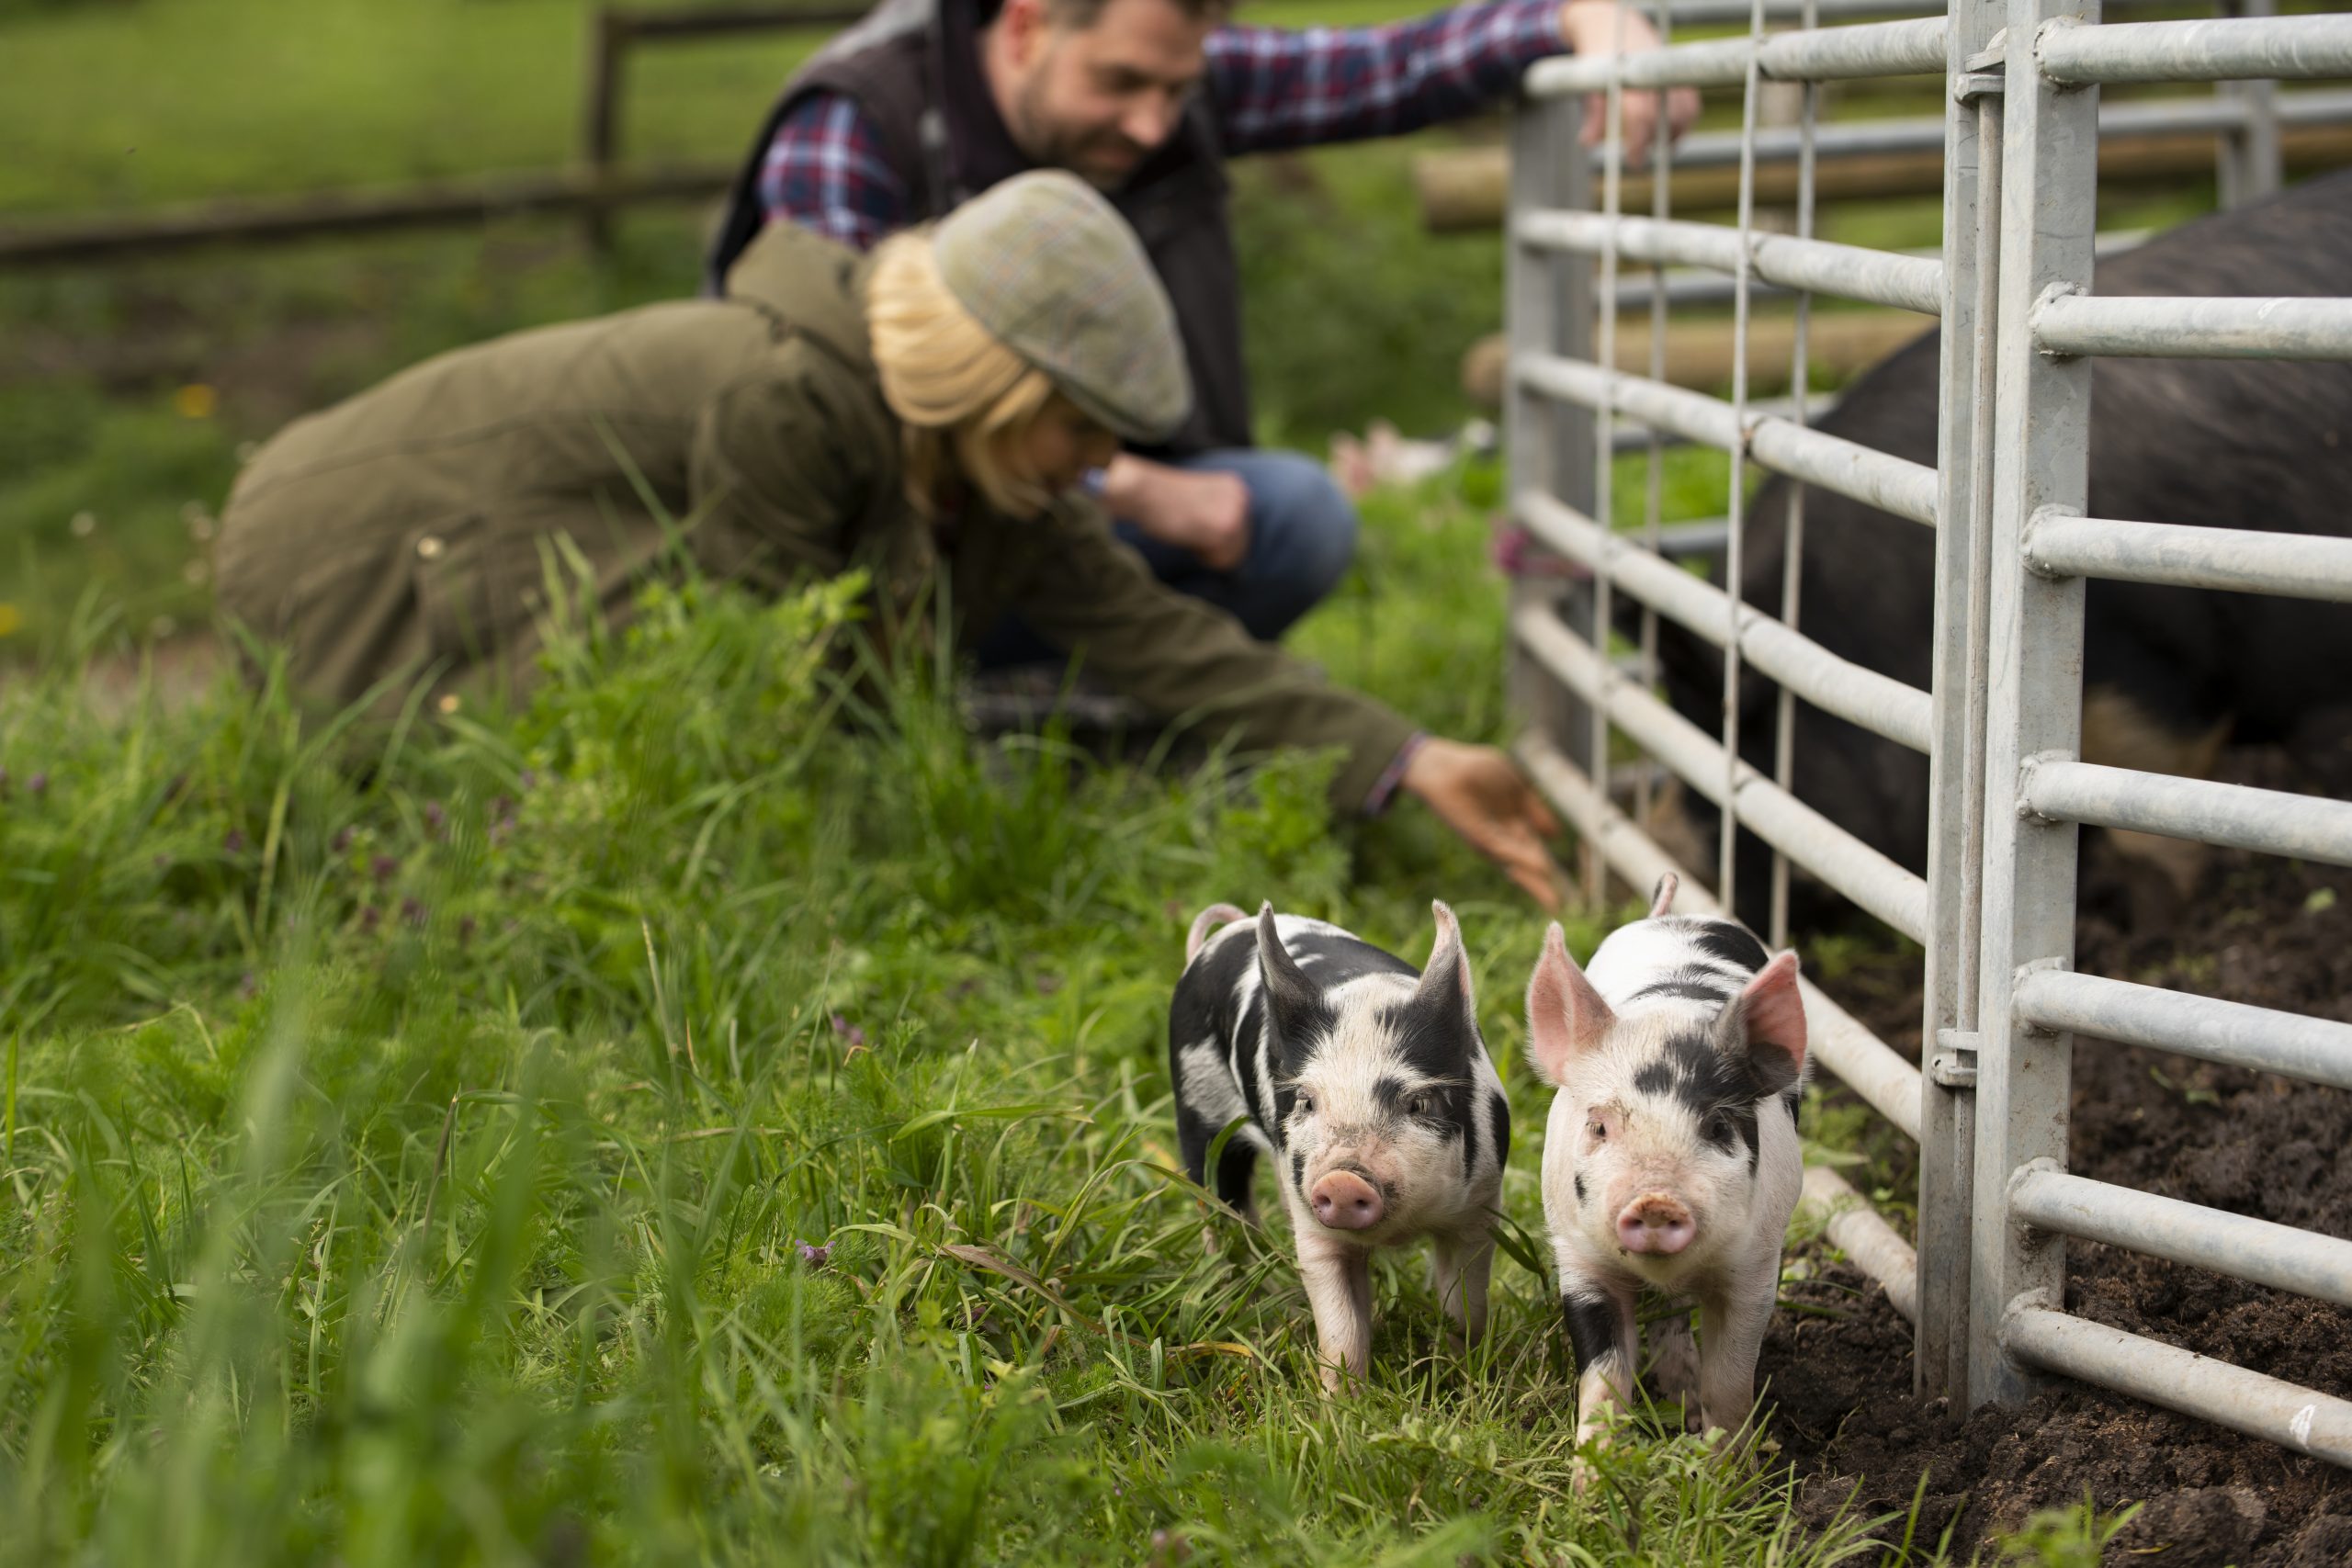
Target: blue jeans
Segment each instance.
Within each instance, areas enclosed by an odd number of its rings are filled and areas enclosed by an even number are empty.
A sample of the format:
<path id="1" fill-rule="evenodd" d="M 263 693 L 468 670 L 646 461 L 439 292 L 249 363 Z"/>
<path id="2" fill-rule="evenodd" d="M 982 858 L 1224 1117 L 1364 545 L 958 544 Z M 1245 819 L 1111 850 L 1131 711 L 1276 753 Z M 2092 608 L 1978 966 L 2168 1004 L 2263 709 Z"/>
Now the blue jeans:
<path id="1" fill-rule="evenodd" d="M 1231 613 L 1254 637 L 1273 642 L 1338 584 L 1352 559 L 1359 525 L 1354 508 L 1320 465 L 1298 453 L 1225 448 L 1204 453 L 1171 465 L 1188 470 L 1228 471 L 1242 479 L 1250 496 L 1250 540 L 1247 557 L 1236 571 L 1213 571 L 1190 551 L 1148 538 L 1133 523 L 1114 522 L 1117 536 L 1138 551 L 1160 582 Z M 976 656 L 981 669 L 1063 661 L 1065 657 L 1014 617 L 1008 617 L 981 640 Z"/>

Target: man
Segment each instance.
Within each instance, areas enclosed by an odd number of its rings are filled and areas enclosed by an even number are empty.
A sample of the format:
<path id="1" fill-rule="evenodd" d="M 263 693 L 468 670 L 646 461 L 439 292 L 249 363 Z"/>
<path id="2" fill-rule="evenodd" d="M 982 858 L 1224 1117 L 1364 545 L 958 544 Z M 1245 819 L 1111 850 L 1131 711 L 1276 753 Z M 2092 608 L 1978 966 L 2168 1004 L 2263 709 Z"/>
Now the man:
<path id="1" fill-rule="evenodd" d="M 1196 393 L 1191 420 L 1165 445 L 1123 451 L 1098 479 L 1103 504 L 1162 581 L 1228 610 L 1257 637 L 1272 641 L 1337 583 L 1353 553 L 1356 515 L 1321 468 L 1300 455 L 1253 451 L 1223 160 L 1229 155 L 1400 133 L 1480 109 L 1513 88 L 1526 65 L 1550 54 L 1655 47 L 1657 36 L 1644 18 L 1611 0 L 1479 0 L 1419 21 L 1385 27 L 1296 32 L 1226 25 L 1224 0 L 886 0 L 866 20 L 829 45 L 788 82 L 739 176 L 710 263 L 712 286 L 767 221 L 792 220 L 862 249 L 896 229 L 936 217 L 1000 181 L 1032 166 L 1062 166 L 1103 190 L 1134 227 L 1174 301 Z M 1679 91 L 1663 109 L 1654 94 L 1627 95 L 1624 116 L 1630 156 L 1643 157 L 1663 115 L 1677 133 L 1696 115 L 1696 95 Z M 986 666 L 1046 659 L 1051 650 L 1009 626 L 980 648 Z M 1585 126 L 1588 141 L 1600 130 L 1597 101 Z"/>

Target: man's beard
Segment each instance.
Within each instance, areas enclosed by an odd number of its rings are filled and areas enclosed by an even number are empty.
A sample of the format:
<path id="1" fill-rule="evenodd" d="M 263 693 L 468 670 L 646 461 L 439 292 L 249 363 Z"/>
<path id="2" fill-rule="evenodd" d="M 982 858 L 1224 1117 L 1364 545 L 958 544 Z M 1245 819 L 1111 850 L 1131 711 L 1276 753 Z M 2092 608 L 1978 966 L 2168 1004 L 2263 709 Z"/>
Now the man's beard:
<path id="1" fill-rule="evenodd" d="M 1046 62 L 1042 60 L 1015 101 L 1017 124 L 1010 128 L 1024 154 L 1040 166 L 1068 170 L 1104 192 L 1114 192 L 1125 183 L 1146 153 L 1116 130 L 1091 133 L 1060 131 L 1045 109 Z"/>

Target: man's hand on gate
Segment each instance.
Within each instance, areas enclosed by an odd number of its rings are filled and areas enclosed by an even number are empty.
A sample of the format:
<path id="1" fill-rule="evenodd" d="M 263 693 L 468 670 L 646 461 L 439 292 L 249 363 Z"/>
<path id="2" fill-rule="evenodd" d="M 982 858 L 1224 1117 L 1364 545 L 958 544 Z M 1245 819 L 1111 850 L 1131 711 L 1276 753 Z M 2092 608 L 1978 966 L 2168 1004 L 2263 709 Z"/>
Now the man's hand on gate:
<path id="1" fill-rule="evenodd" d="M 1620 0 L 1566 0 L 1560 10 L 1560 31 L 1573 54 L 1593 57 L 1644 51 L 1660 47 L 1661 39 L 1646 17 Z M 1625 91 L 1623 101 L 1623 125 L 1626 163 L 1630 167 L 1645 164 L 1662 118 L 1669 139 L 1677 139 L 1695 121 L 1701 102 L 1695 88 L 1677 87 L 1666 92 L 1663 109 L 1657 91 Z M 1582 139 L 1587 146 L 1597 145 L 1606 134 L 1607 95 L 1596 92 L 1587 96 Z"/>
<path id="2" fill-rule="evenodd" d="M 1213 570 L 1232 571 L 1247 558 L 1250 542 L 1250 494 L 1239 476 L 1222 470 L 1186 470 L 1123 454 L 1105 471 L 1102 502 L 1114 516 L 1130 521 L 1153 539 L 1190 550 Z"/>
<path id="3" fill-rule="evenodd" d="M 1493 747 L 1469 745 L 1431 737 L 1416 748 L 1399 784 L 1418 797 L 1466 842 L 1492 860 L 1547 911 L 1560 905 L 1562 876 L 1544 840 L 1559 836 L 1562 827 L 1544 800 L 1508 756 Z"/>

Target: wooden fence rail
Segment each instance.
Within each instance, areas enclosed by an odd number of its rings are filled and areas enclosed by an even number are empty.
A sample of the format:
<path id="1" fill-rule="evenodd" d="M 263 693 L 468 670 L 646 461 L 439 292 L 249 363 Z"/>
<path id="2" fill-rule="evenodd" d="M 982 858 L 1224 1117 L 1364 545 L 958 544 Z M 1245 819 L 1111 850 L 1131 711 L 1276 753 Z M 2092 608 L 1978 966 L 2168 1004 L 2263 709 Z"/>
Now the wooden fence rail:
<path id="1" fill-rule="evenodd" d="M 638 204 L 706 200 L 726 191 L 734 171 L 732 164 L 696 163 L 630 167 L 620 163 L 627 62 L 638 44 L 806 28 L 835 28 L 862 18 L 865 7 L 800 5 L 641 11 L 619 7 L 601 8 L 590 26 L 579 160 L 570 168 L 495 174 L 380 188 L 358 188 L 274 197 L 247 197 L 120 212 L 0 224 L 0 267 L 137 257 L 212 244 L 276 243 L 328 235 L 459 226 L 519 215 L 578 214 L 592 245 L 607 244 L 612 213 Z"/>

